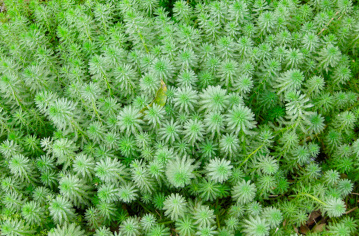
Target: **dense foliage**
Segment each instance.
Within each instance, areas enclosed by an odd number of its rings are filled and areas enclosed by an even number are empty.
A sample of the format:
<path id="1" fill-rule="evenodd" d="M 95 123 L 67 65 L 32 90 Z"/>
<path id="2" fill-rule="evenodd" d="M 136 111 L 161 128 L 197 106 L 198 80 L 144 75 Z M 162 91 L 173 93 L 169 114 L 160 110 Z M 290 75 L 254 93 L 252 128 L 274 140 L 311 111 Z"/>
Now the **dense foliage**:
<path id="1" fill-rule="evenodd" d="M 123 235 L 127 236 L 146 235 L 244 235 L 255 236 L 278 235 L 296 235 L 304 232 L 308 235 L 356 235 L 359 216 L 356 209 L 359 174 L 359 135 L 358 130 L 359 108 L 359 3 L 355 0 L 233 0 L 211 1 L 105 0 L 3 0 L 0 17 L 0 229 L 2 235 L 40 235 L 63 236 L 93 235 L 100 236 Z"/>

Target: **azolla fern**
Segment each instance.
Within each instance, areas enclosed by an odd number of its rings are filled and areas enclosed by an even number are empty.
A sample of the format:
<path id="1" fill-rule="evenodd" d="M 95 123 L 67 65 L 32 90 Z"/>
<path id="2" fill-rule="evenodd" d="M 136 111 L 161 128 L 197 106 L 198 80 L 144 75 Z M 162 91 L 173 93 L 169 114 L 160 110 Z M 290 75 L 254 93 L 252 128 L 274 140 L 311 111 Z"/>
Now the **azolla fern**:
<path id="1" fill-rule="evenodd" d="M 2 235 L 49 235 L 53 236 L 86 235 L 104 236 L 169 235 L 247 235 L 251 236 L 282 235 L 356 235 L 358 220 L 356 203 L 358 199 L 359 153 L 358 121 L 359 117 L 359 6 L 356 0 L 220 0 L 109 0 L 0 0 L 0 230 Z"/>

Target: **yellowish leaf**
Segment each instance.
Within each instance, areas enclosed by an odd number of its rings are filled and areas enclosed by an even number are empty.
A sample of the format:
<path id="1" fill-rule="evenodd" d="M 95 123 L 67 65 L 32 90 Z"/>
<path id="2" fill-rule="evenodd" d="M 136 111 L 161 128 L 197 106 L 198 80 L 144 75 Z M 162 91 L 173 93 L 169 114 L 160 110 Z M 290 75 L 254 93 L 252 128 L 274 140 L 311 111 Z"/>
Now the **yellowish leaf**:
<path id="1" fill-rule="evenodd" d="M 140 112 L 142 113 L 148 109 L 148 108 L 153 106 L 153 104 L 155 104 L 161 107 L 164 107 L 166 103 L 167 97 L 167 87 L 163 80 L 161 80 L 161 86 L 156 93 L 156 95 L 152 102 L 146 107 L 141 110 Z"/>

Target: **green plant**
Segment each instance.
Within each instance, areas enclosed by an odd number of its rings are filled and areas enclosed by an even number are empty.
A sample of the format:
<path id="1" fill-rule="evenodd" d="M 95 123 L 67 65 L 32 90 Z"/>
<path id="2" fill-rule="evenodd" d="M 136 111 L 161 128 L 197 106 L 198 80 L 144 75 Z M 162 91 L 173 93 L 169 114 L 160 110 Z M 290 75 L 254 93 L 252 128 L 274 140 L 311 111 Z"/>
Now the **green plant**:
<path id="1" fill-rule="evenodd" d="M 358 222 L 357 210 L 359 171 L 359 108 L 359 63 L 359 6 L 357 0 L 272 0 L 177 0 L 48 0 L 0 0 L 0 229 L 4 235 L 217 235 L 294 235 L 306 231 L 307 235 L 356 235 Z M 308 219 L 319 212 L 320 220 L 312 224 Z"/>

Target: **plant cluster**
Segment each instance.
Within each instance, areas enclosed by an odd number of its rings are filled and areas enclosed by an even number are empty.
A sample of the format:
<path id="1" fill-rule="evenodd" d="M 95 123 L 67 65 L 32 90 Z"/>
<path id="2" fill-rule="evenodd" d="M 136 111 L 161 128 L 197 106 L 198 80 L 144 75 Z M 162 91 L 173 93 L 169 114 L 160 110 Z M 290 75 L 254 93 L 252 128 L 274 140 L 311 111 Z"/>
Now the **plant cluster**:
<path id="1" fill-rule="evenodd" d="M 261 236 L 272 235 L 297 235 L 301 226 L 305 228 L 312 212 L 320 212 L 322 227 L 309 228 L 306 235 L 356 235 L 359 216 L 355 210 L 357 184 L 359 180 L 359 3 L 355 0 L 221 0 L 216 1 L 102 0 L 5 0 L 0 19 L 0 235 L 98 236 L 235 235 Z"/>

